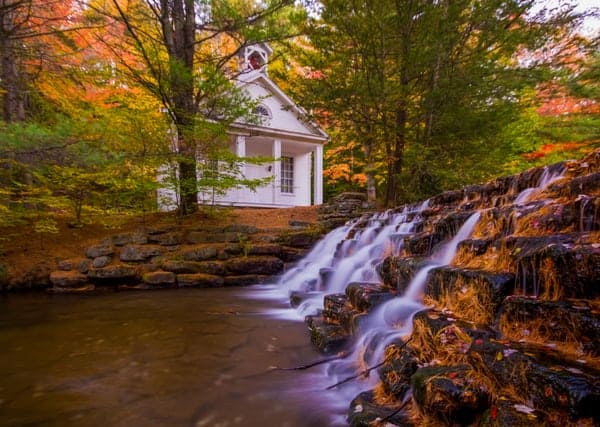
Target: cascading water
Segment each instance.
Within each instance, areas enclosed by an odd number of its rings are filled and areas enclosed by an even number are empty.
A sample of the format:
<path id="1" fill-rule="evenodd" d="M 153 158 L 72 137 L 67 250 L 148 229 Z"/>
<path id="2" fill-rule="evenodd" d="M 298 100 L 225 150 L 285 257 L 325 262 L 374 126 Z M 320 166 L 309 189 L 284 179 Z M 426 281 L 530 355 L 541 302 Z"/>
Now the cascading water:
<path id="1" fill-rule="evenodd" d="M 381 281 L 375 269 L 376 265 L 382 261 L 385 256 L 397 254 L 401 250 L 404 237 L 411 234 L 416 223 L 421 220 L 420 213 L 428 207 L 428 201 L 414 207 L 407 207 L 400 213 L 389 211 L 372 215 L 369 219 L 355 220 L 330 232 L 311 250 L 307 256 L 280 278 L 274 292 L 275 296 L 289 297 L 293 293 L 302 294 L 302 302 L 297 308 L 296 313 L 290 316 L 282 312 L 278 313 L 288 318 L 294 316 L 304 318 L 305 315 L 314 314 L 322 306 L 324 294 L 343 292 L 348 283 L 355 281 L 380 283 Z"/>
<path id="2" fill-rule="evenodd" d="M 392 299 L 378 307 L 361 327 L 360 333 L 350 357 L 345 360 L 336 361 L 331 363 L 327 372 L 334 380 L 338 380 L 353 370 L 357 359 L 362 358 L 367 365 L 372 366 L 382 360 L 386 346 L 398 339 L 409 334 L 412 328 L 412 317 L 418 311 L 424 308 L 421 301 L 428 274 L 431 270 L 449 264 L 456 255 L 458 244 L 470 236 L 480 217 L 480 212 L 474 212 L 449 242 L 441 247 L 431 256 L 426 265 L 419 270 L 411 281 L 403 295 Z M 365 384 L 359 384 L 357 390 L 356 385 L 350 387 L 352 392 L 355 396 Z"/>
<path id="3" fill-rule="evenodd" d="M 531 200 L 533 196 L 537 194 L 543 190 L 547 187 L 552 183 L 563 177 L 566 171 L 566 167 L 562 167 L 553 169 L 546 166 L 543 171 L 535 187 L 530 187 L 525 189 L 518 194 L 514 201 L 514 205 L 520 205 L 525 204 Z"/>
<path id="4" fill-rule="evenodd" d="M 422 213 L 430 206 L 426 200 L 421 206 L 409 206 L 399 213 L 389 211 L 353 221 L 331 232 L 295 267 L 282 276 L 274 290 L 280 298 L 296 294 L 303 302 L 294 310 L 282 310 L 277 314 L 289 318 L 304 319 L 305 315 L 317 313 L 323 306 L 323 295 L 343 292 L 351 282 L 381 284 L 381 280 L 375 267 L 388 256 L 401 254 L 405 238 L 415 233 L 416 225 L 424 220 Z M 469 238 L 480 217 L 480 210 L 470 216 L 451 240 L 437 248 L 431 257 L 423 262 L 423 267 L 416 273 L 403 294 L 380 305 L 361 321 L 355 334 L 355 345 L 350 354 L 343 358 L 320 365 L 310 373 L 315 388 L 309 391 L 324 393 L 326 398 L 319 397 L 319 402 L 338 415 L 331 425 L 345 425 L 345 414 L 350 400 L 363 390 L 372 388 L 377 379 L 345 382 L 338 387 L 339 380 L 348 378 L 366 366 L 374 366 L 383 360 L 386 346 L 411 333 L 413 315 L 423 308 L 422 299 L 429 271 L 450 264 L 456 254 L 459 243 Z M 537 194 L 565 175 L 565 166 L 544 169 L 535 186 L 522 191 L 514 198 L 514 204 L 526 204 Z M 328 386 L 335 386 L 333 391 L 325 391 Z"/>

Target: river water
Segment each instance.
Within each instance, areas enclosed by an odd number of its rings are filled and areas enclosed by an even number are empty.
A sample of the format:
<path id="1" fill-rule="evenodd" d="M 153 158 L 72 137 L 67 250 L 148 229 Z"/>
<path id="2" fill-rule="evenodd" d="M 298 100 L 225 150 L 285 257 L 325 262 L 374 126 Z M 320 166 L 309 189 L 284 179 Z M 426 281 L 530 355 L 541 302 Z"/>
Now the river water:
<path id="1" fill-rule="evenodd" d="M 244 288 L 169 290 L 152 292 L 118 292 L 92 296 L 20 294 L 0 296 L 0 426 L 246 426 L 329 426 L 333 424 L 331 407 L 324 403 L 323 380 L 318 370 L 282 371 L 271 367 L 294 367 L 322 358 L 311 346 L 306 327 L 302 322 L 272 317 L 266 313 L 289 307 L 284 300 L 254 298 L 262 289 Z"/>

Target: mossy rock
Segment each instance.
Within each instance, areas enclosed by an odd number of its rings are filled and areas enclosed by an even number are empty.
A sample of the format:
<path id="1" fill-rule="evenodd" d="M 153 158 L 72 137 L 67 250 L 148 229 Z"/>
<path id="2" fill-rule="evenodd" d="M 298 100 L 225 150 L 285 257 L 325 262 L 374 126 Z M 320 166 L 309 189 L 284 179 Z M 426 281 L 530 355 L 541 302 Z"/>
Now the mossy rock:
<path id="1" fill-rule="evenodd" d="M 489 393 L 478 384 L 472 381 L 472 368 L 467 365 L 458 365 L 454 366 L 428 366 L 417 370 L 411 377 L 411 386 L 413 393 L 413 399 L 422 412 L 447 425 L 468 425 L 474 422 L 489 406 L 490 398 Z"/>

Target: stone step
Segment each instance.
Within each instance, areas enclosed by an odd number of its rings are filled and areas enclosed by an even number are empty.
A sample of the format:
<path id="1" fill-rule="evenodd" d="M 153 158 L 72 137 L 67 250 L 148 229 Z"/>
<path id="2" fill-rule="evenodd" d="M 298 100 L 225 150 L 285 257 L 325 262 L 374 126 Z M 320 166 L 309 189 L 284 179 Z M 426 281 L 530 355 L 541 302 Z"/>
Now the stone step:
<path id="1" fill-rule="evenodd" d="M 378 403 L 376 395 L 373 391 L 366 391 L 361 393 L 352 400 L 349 407 L 347 418 L 350 427 L 387 426 L 396 426 L 411 427 L 417 425 L 411 421 L 410 415 L 408 410 L 404 410 L 396 414 L 397 408 L 401 406 L 402 402 L 396 402 L 386 405 Z M 379 422 L 386 418 L 386 424 Z"/>
<path id="2" fill-rule="evenodd" d="M 431 255 L 436 246 L 453 237 L 463 224 L 471 215 L 473 211 L 453 211 L 440 214 L 440 210 L 432 209 L 422 213 L 427 219 L 418 223 L 415 228 L 415 233 L 405 237 L 404 242 L 404 251 L 407 256 L 416 256 L 421 257 Z M 435 216 L 426 217 L 430 211 L 434 212 Z"/>
<path id="3" fill-rule="evenodd" d="M 592 299 L 600 297 L 600 287 L 598 287 L 598 277 L 600 277 L 600 245 L 596 243 L 580 245 L 565 243 L 558 243 L 537 247 L 514 250 L 516 261 L 516 272 L 515 291 L 524 295 L 540 297 L 545 300 L 559 300 L 567 298 L 581 298 Z"/>
<path id="4" fill-rule="evenodd" d="M 548 414 L 564 414 L 573 420 L 591 418 L 593 423 L 600 423 L 600 413 L 598 409 L 600 402 L 600 376 L 584 365 L 580 365 L 576 369 L 566 358 L 562 364 L 544 364 L 529 351 L 525 352 L 520 351 L 513 346 L 483 338 L 474 341 L 468 351 L 468 355 L 472 364 L 490 374 L 502 388 L 511 387 L 519 392 L 524 402 L 529 403 L 532 408 Z"/>
<path id="5" fill-rule="evenodd" d="M 517 296 L 510 296 L 503 301 L 499 325 L 501 332 L 512 340 L 555 342 L 575 345 L 577 351 L 595 356 L 600 356 L 600 307 L 596 304 L 586 300 L 556 301 L 542 301 L 532 298 Z"/>
<path id="6" fill-rule="evenodd" d="M 575 177 L 569 180 L 562 180 L 551 184 L 547 190 L 547 193 L 549 197 L 557 198 L 562 197 L 576 198 L 579 194 L 598 194 L 600 191 L 600 172 L 596 172 L 580 176 Z"/>
<path id="7" fill-rule="evenodd" d="M 424 258 L 416 257 L 401 257 L 389 256 L 384 259 L 384 261 L 377 266 L 377 271 L 383 281 L 384 285 L 393 290 L 396 290 L 400 293 L 404 292 L 414 276 L 423 265 Z"/>
<path id="8" fill-rule="evenodd" d="M 350 343 L 350 336 L 343 326 L 328 323 L 319 315 L 306 316 L 305 323 L 307 324 L 310 334 L 312 344 L 320 351 L 327 354 L 337 352 L 343 350 Z"/>
<path id="9" fill-rule="evenodd" d="M 514 287 L 514 275 L 510 273 L 494 273 L 483 270 L 468 269 L 444 266 L 436 268 L 429 272 L 425 287 L 425 295 L 435 302 L 437 306 L 450 310 L 461 315 L 462 318 L 478 323 L 490 323 L 494 320 L 502 302 L 506 296 L 510 295 Z"/>
<path id="10" fill-rule="evenodd" d="M 346 288 L 345 293 L 349 302 L 356 311 L 361 312 L 369 312 L 377 306 L 397 296 L 397 292 L 391 292 L 389 288 L 383 287 L 380 283 L 357 282 L 352 282 Z"/>

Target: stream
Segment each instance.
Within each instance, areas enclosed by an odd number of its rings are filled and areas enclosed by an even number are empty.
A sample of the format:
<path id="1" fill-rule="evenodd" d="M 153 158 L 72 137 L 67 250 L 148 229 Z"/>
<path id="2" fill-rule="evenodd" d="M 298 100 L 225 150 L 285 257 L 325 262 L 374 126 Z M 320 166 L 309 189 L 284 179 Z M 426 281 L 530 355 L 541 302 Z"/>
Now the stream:
<path id="1" fill-rule="evenodd" d="M 271 367 L 295 367 L 323 358 L 312 348 L 306 327 L 302 322 L 274 318 L 266 313 L 289 307 L 284 300 L 254 299 L 260 288 L 243 288 L 171 290 L 152 292 L 117 292 L 91 296 L 23 294 L 0 295 L 0 425 L 5 426 L 230 426 L 328 426 L 336 424 L 331 415 L 336 411 L 324 403 L 324 381 L 315 370 L 290 371 L 272 370 Z M 339 410 L 345 413 L 347 402 Z"/>
<path id="2" fill-rule="evenodd" d="M 342 292 L 350 281 L 371 284 L 382 283 L 375 267 L 387 256 L 400 254 L 406 238 L 415 235 L 428 201 L 399 210 L 377 213 L 362 221 L 353 221 L 330 232 L 299 262 L 280 277 L 277 285 L 243 288 L 197 289 L 145 292 L 115 292 L 92 296 L 15 294 L 0 296 L 0 426 L 211 426 L 268 426 L 311 427 L 345 425 L 349 402 L 362 391 L 372 388 L 376 375 L 347 382 L 366 366 L 373 366 L 382 361 L 386 344 L 410 335 L 413 315 L 423 307 L 422 296 L 427 275 L 431 269 L 449 264 L 455 256 L 459 243 L 470 236 L 480 217 L 480 211 L 474 211 L 445 244 L 438 245 L 416 273 L 402 294 L 380 305 L 359 328 L 353 348 L 348 357 L 304 370 L 279 370 L 272 367 L 297 367 L 325 358 L 313 349 L 303 320 L 305 315 L 315 314 L 322 307 L 324 295 Z M 564 170 L 552 172 L 547 168 L 537 184 L 514 195 L 519 203 L 525 203 L 537 192 L 562 175 Z M 290 309 L 289 296 L 301 294 L 302 301 L 296 309 Z"/>

